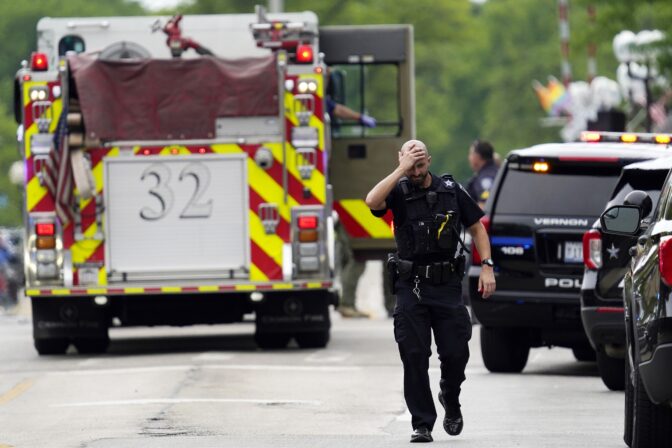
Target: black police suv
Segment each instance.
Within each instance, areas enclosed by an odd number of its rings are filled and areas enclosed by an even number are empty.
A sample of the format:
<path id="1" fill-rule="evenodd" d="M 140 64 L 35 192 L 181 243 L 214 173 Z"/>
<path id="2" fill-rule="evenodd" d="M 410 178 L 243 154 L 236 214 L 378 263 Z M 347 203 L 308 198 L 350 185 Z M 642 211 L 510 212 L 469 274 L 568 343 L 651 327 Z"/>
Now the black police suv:
<path id="1" fill-rule="evenodd" d="M 583 237 L 584 272 L 581 290 L 581 317 L 586 334 L 592 346 L 596 350 L 599 372 L 604 383 L 610 390 L 623 390 L 625 386 L 624 372 L 625 334 L 623 311 L 623 276 L 630 259 L 627 251 L 635 243 L 627 238 L 602 233 L 599 219 Z M 657 202 L 665 179 L 672 165 L 672 150 L 668 157 L 635 163 L 624 167 L 605 210 L 616 205 L 622 205 L 627 195 L 635 190 L 644 191 L 653 202 Z"/>
<path id="2" fill-rule="evenodd" d="M 650 220 L 643 220 L 651 208 L 651 201 L 646 201 L 646 192 L 634 191 L 628 196 L 640 196 L 628 201 L 640 205 L 616 205 L 606 210 L 601 217 L 603 233 L 622 238 L 627 242 L 634 242 L 628 252 L 632 258 L 627 265 L 623 285 L 626 351 L 626 379 L 624 440 L 630 447 L 672 447 L 672 176 L 668 175 L 655 210 Z"/>
<path id="3" fill-rule="evenodd" d="M 472 309 L 481 325 L 481 351 L 486 368 L 493 372 L 520 372 L 525 367 L 531 347 L 556 346 L 572 348 L 578 360 L 595 360 L 595 354 L 586 337 L 581 321 L 579 295 L 583 273 L 583 235 L 598 217 L 611 194 L 623 166 L 664 154 L 664 148 L 650 149 L 651 145 L 596 142 L 578 142 L 540 145 L 510 152 L 501 167 L 486 205 L 486 216 L 482 219 L 489 231 L 497 283 L 496 293 L 485 301 L 477 291 L 481 258 L 474 252 L 468 276 Z"/>

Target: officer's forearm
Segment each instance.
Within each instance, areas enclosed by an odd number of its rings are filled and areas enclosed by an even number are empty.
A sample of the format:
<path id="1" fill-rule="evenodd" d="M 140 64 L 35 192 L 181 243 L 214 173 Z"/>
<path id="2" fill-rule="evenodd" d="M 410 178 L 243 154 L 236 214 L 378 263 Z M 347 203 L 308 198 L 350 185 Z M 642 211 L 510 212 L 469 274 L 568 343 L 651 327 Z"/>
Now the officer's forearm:
<path id="1" fill-rule="evenodd" d="M 374 210 L 379 210 L 386 207 L 385 200 L 394 188 L 399 180 L 405 175 L 404 171 L 398 166 L 394 171 L 378 183 L 367 195 L 365 201 L 368 207 Z"/>
<path id="2" fill-rule="evenodd" d="M 487 232 L 485 228 L 479 220 L 478 222 L 474 224 L 468 228 L 481 259 L 491 258 L 491 249 Z"/>

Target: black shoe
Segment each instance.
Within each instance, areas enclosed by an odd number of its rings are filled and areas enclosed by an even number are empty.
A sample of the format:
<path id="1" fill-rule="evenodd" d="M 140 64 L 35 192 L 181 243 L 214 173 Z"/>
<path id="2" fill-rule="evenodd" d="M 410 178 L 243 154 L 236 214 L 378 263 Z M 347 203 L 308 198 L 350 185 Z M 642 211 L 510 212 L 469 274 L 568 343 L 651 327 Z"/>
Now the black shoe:
<path id="1" fill-rule="evenodd" d="M 463 426 L 463 418 L 460 409 L 459 405 L 446 408 L 443 397 L 441 393 L 439 393 L 439 402 L 444 408 L 446 412 L 443 421 L 443 425 L 444 429 L 449 435 L 454 436 L 458 435 L 462 432 Z"/>
<path id="2" fill-rule="evenodd" d="M 422 443 L 433 442 L 433 439 L 431 435 L 431 431 L 423 426 L 419 428 L 415 429 L 411 436 L 410 443 Z"/>

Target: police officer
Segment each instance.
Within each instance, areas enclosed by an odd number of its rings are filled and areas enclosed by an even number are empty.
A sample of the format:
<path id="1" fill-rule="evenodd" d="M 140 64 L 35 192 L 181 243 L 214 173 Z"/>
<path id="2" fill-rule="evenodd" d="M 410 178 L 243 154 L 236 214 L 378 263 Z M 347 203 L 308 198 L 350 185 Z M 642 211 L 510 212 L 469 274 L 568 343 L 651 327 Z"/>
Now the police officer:
<path id="1" fill-rule="evenodd" d="M 461 295 L 461 282 L 464 271 L 464 257 L 460 234 L 463 225 L 471 234 L 484 263 L 479 280 L 479 290 L 486 299 L 496 290 L 487 232 L 479 220 L 484 215 L 479 207 L 450 175 L 436 176 L 429 172 L 431 157 L 424 142 L 412 139 L 404 144 L 399 152 L 399 166 L 368 193 L 366 202 L 374 215 L 381 216 L 390 208 L 394 216 L 395 234 L 398 254 L 391 254 L 388 260 L 397 299 L 394 315 L 394 332 L 404 370 L 404 394 L 407 406 L 412 416 L 413 433 L 410 442 L 432 442 L 431 434 L 437 415 L 429 383 L 428 369 L 431 352 L 431 331 L 433 330 L 441 365 L 441 374 L 439 400 L 445 410 L 443 426 L 448 434 L 457 435 L 462 431 L 463 424 L 459 398 L 461 384 L 465 379 L 464 371 L 469 357 L 468 342 L 471 336 L 471 323 Z"/>
<path id="2" fill-rule="evenodd" d="M 482 209 L 489 195 L 490 189 L 493 183 L 498 170 L 494 157 L 494 148 L 489 142 L 482 140 L 475 140 L 469 148 L 468 160 L 471 168 L 474 174 L 469 180 L 467 184 L 467 191 L 472 198 L 476 201 Z"/>

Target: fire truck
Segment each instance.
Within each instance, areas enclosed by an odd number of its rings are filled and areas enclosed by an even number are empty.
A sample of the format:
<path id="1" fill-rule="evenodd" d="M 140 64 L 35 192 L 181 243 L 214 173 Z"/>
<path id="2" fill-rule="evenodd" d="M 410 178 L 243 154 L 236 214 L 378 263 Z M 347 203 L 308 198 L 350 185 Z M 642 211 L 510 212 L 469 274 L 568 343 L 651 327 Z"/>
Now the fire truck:
<path id="1" fill-rule="evenodd" d="M 320 27 L 313 12 L 267 14 L 259 6 L 256 13 L 157 17 L 42 18 L 37 25 L 37 49 L 18 71 L 15 83 L 15 115 L 19 126 L 19 144 L 25 163 L 25 240 L 26 292 L 32 303 L 34 344 L 39 354 L 63 354 L 72 343 L 80 354 L 106 351 L 111 326 L 190 325 L 241 322 L 246 315 L 255 315 L 255 342 L 262 348 L 284 348 L 293 337 L 301 348 L 327 346 L 330 328 L 329 306 L 337 304 L 334 217 L 345 227 L 353 248 L 361 257 L 378 258 L 394 246 L 390 216 L 383 220 L 371 216 L 362 199 L 375 182 L 394 168 L 399 144 L 414 136 L 412 27 L 405 25 Z M 374 128 L 328 116 L 328 101 L 335 101 L 377 117 L 378 125 Z"/>

